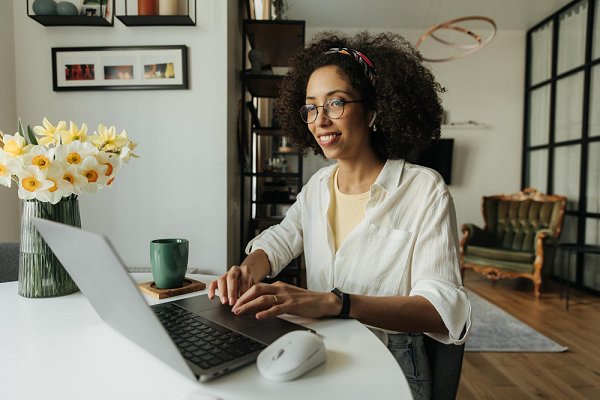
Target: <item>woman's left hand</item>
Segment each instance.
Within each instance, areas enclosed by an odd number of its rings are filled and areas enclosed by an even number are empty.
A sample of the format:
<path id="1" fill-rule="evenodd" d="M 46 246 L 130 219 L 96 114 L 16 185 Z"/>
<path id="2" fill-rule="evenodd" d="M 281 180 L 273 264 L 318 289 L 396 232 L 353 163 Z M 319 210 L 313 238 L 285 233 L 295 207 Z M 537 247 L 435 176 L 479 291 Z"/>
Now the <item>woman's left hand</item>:
<path id="1" fill-rule="evenodd" d="M 283 314 L 288 314 L 310 318 L 318 318 L 328 316 L 335 316 L 339 314 L 341 307 L 341 302 L 335 294 L 328 292 L 314 292 L 281 282 L 270 284 L 258 283 L 253 286 L 240 297 L 232 308 L 232 312 L 237 315 L 249 313 L 255 313 L 257 319 L 263 319 L 277 316 Z"/>

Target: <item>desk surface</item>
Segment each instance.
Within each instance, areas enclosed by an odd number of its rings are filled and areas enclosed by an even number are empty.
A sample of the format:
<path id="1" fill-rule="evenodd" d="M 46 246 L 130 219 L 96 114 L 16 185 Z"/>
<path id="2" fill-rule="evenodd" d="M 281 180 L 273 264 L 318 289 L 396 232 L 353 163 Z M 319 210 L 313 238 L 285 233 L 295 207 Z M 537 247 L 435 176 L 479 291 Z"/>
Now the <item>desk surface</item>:
<path id="1" fill-rule="evenodd" d="M 411 399 L 410 390 L 401 370 L 389 351 L 370 331 L 357 321 L 332 319 L 316 320 L 285 316 L 290 320 L 313 329 L 323 336 L 327 350 L 327 362 L 294 381 L 286 382 L 272 382 L 262 377 L 254 364 L 207 383 L 194 382 L 181 375 L 115 331 L 102 321 L 81 293 L 56 298 L 38 299 L 23 298 L 17 294 L 17 282 L 0 283 L 0 386 L 3 398 L 8 399 L 163 399 L 188 400 L 205 398 L 204 393 L 224 399 L 319 399 L 323 398 L 366 399 L 375 396 L 379 399 Z M 150 280 L 151 274 L 134 274 L 134 279 L 139 282 Z M 200 275 L 191 276 L 208 283 L 212 277 Z M 159 301 L 144 295 L 150 305 Z M 204 293 L 204 292 L 176 297 L 178 299 Z"/>

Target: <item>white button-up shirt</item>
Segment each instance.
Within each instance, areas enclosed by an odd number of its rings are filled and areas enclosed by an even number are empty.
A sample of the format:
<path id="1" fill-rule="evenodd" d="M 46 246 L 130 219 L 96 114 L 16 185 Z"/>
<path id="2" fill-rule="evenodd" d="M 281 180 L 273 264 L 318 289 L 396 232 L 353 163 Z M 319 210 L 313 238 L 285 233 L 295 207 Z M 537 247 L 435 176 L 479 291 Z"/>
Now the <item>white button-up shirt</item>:
<path id="1" fill-rule="evenodd" d="M 442 178 L 435 171 L 400 160 L 388 160 L 371 188 L 371 197 L 366 207 L 364 219 L 349 234 L 336 253 L 327 216 L 331 194 L 329 182 L 337 165 L 325 167 L 315 173 L 304 187 L 280 224 L 271 227 L 260 234 L 247 245 L 246 253 L 260 248 L 267 254 L 271 268 L 270 276 L 275 276 L 294 258 L 304 252 L 306 265 L 307 289 L 315 291 L 329 291 L 335 287 L 346 293 L 376 296 L 421 296 L 429 300 L 438 312 L 449 331 L 448 335 L 425 333 L 442 343 L 464 343 L 470 329 L 470 304 L 461 282 L 458 254 L 457 226 L 453 200 Z"/>

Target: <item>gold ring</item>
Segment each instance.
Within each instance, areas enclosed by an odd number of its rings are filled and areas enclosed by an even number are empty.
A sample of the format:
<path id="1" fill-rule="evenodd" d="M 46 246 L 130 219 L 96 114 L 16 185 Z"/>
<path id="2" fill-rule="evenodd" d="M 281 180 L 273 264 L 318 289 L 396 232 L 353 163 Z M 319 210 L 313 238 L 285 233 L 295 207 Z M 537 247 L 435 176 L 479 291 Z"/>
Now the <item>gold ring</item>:
<path id="1" fill-rule="evenodd" d="M 278 299 L 276 295 L 273 295 L 274 300 L 274 304 L 277 304 L 278 303 Z"/>

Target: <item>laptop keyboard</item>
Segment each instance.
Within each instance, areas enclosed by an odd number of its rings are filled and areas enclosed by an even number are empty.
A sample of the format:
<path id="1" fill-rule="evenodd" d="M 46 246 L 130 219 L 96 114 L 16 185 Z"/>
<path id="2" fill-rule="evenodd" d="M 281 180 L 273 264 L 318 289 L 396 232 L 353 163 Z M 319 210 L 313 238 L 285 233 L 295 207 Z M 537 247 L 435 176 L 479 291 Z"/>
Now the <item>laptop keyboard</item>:
<path id="1" fill-rule="evenodd" d="M 253 339 L 224 327 L 213 323 L 202 317 L 189 311 L 170 303 L 165 303 L 151 307 L 169 334 L 183 356 L 188 360 L 204 369 L 211 368 L 266 347 L 265 345 Z"/>

